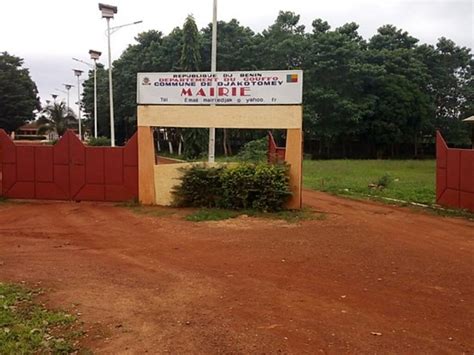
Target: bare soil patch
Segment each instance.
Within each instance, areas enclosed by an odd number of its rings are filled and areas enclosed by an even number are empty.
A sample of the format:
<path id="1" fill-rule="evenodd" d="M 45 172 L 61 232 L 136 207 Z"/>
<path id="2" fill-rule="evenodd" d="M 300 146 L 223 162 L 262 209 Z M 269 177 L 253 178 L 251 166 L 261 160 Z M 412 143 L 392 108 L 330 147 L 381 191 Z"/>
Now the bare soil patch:
<path id="1" fill-rule="evenodd" d="M 194 223 L 183 220 L 184 211 L 154 216 L 134 213 L 129 209 L 108 204 L 54 202 L 0 203 L 0 280 L 42 285 L 47 291 L 46 304 L 79 314 L 88 332 L 83 345 L 99 353 L 177 353 L 181 354 L 306 353 L 472 353 L 474 349 L 473 331 L 474 259 L 474 223 L 468 220 L 434 216 L 402 208 L 345 199 L 305 190 L 304 203 L 327 216 L 323 219 L 290 224 L 266 219 L 242 218 L 218 222 Z"/>

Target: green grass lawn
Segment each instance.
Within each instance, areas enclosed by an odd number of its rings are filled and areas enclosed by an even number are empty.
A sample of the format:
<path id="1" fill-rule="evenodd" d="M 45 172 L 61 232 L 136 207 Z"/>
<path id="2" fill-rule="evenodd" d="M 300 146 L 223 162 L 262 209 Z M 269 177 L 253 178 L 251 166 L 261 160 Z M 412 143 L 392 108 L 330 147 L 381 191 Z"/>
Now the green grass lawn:
<path id="1" fill-rule="evenodd" d="M 334 194 L 361 197 L 371 196 L 388 198 L 431 205 L 435 203 L 435 160 L 315 160 L 305 160 L 303 173 L 304 187 L 327 192 Z M 370 188 L 369 184 L 377 184 L 383 176 L 388 176 L 389 185 L 384 188 Z M 235 161 L 235 157 L 217 157 L 216 161 L 221 163 Z M 162 156 L 170 155 L 166 153 Z"/>
<path id="2" fill-rule="evenodd" d="M 303 172 L 304 187 L 341 195 L 383 197 L 425 204 L 435 204 L 435 160 L 418 161 L 414 160 L 329 160 L 319 161 L 305 160 Z M 390 182 L 386 188 L 370 188 L 368 184 L 377 184 L 382 177 L 387 175 Z"/>

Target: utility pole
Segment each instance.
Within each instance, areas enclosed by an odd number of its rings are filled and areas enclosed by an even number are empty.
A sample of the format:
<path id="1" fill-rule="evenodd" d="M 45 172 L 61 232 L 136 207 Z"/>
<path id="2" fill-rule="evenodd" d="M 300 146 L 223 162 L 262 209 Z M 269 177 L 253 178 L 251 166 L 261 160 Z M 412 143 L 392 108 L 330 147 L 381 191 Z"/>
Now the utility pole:
<path id="1" fill-rule="evenodd" d="M 212 36 L 212 40 L 211 61 L 211 71 L 214 75 L 217 70 L 217 0 L 213 0 L 213 13 Z M 215 127 L 210 127 L 209 132 L 209 137 L 208 160 L 209 163 L 215 163 Z"/>
<path id="2" fill-rule="evenodd" d="M 98 128 L 97 107 L 97 60 L 100 58 L 101 52 L 93 50 L 89 50 L 89 53 L 91 58 L 94 62 L 93 71 L 94 69 L 94 137 L 97 138 L 98 136 Z"/>
<path id="3" fill-rule="evenodd" d="M 73 70 L 76 77 L 77 75 L 78 94 L 78 103 L 77 101 L 78 107 L 78 131 L 80 140 L 82 141 L 82 130 L 81 111 L 81 106 L 80 87 L 80 77 L 83 71 L 82 70 L 74 69 Z"/>
<path id="4" fill-rule="evenodd" d="M 110 119 L 111 141 L 111 146 L 114 147 L 115 145 L 115 130 L 114 109 L 113 94 L 112 71 L 111 51 L 110 32 L 110 19 L 111 18 L 107 17 L 107 26 L 108 48 L 108 64 L 109 90 L 110 112 Z"/>
<path id="5" fill-rule="evenodd" d="M 115 147 L 115 138 L 114 115 L 113 90 L 112 75 L 111 45 L 111 41 L 110 36 L 111 36 L 110 21 L 111 17 L 113 19 L 115 14 L 117 13 L 117 7 L 100 3 L 99 4 L 99 9 L 102 15 L 102 18 L 106 18 L 107 26 L 108 52 L 108 60 L 109 94 L 110 121 L 111 146 Z"/>
<path id="6" fill-rule="evenodd" d="M 67 107 L 68 113 L 70 108 L 69 105 L 69 93 L 70 89 L 74 86 L 73 85 L 67 84 L 63 84 L 65 87 L 67 91 Z"/>

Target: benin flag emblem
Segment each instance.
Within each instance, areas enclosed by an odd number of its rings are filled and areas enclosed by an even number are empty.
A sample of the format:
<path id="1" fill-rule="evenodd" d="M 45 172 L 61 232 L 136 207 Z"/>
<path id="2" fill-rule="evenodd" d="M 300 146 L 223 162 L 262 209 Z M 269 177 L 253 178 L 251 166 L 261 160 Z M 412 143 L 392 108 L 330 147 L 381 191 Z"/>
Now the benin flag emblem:
<path id="1" fill-rule="evenodd" d="M 298 74 L 288 74 L 287 77 L 287 83 L 297 83 L 298 81 Z"/>

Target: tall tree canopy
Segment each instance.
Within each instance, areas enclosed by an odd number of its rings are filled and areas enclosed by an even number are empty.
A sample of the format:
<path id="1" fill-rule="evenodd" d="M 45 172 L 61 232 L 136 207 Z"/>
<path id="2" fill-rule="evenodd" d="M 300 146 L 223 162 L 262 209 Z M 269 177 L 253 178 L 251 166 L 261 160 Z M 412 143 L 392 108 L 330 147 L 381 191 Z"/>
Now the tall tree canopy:
<path id="1" fill-rule="evenodd" d="M 198 29 L 193 16 L 189 15 L 186 19 L 183 28 L 182 35 L 183 33 L 182 48 L 180 62 L 180 70 L 190 72 L 195 71 L 199 71 L 200 64 L 201 60 L 200 49 L 200 37 Z"/>
<path id="2" fill-rule="evenodd" d="M 110 127 L 109 104 L 109 98 L 108 94 L 101 94 L 104 93 L 108 93 L 108 84 L 109 86 L 108 74 L 103 65 L 98 63 L 96 75 L 97 75 L 97 91 L 98 95 L 97 100 L 97 106 L 98 136 L 110 136 Z M 84 109 L 87 114 L 88 119 L 83 122 L 91 133 L 94 132 L 94 100 L 93 73 L 92 69 L 89 73 L 89 81 L 84 85 L 83 98 Z"/>
<path id="3" fill-rule="evenodd" d="M 199 71 L 201 62 L 200 47 L 200 35 L 193 16 L 189 15 L 186 19 L 183 28 L 182 49 L 180 61 L 180 70 L 187 72 Z M 179 145 L 181 145 L 181 136 L 184 141 L 184 153 L 187 158 L 192 159 L 198 158 L 205 152 L 208 134 L 207 133 L 208 131 L 204 129 L 194 128 L 188 128 L 184 129 L 178 129 L 177 135 L 179 140 Z"/>
<path id="4" fill-rule="evenodd" d="M 217 62 L 218 70 L 271 70 L 304 69 L 304 126 L 306 147 L 318 156 L 355 156 L 374 157 L 408 155 L 417 156 L 426 144 L 433 146 L 436 129 L 440 129 L 450 142 L 459 145 L 468 144 L 468 126 L 460 120 L 474 113 L 473 57 L 470 49 L 458 46 L 449 39 L 440 38 L 436 45 L 420 44 L 418 40 L 407 32 L 392 25 L 382 26 L 369 40 L 361 37 L 356 23 L 348 23 L 334 29 L 323 19 L 315 19 L 309 31 L 300 22 L 300 16 L 292 12 L 281 11 L 273 24 L 260 33 L 254 33 L 250 28 L 241 26 L 236 19 L 218 22 L 218 45 Z M 115 105 L 118 139 L 123 141 L 136 131 L 136 72 L 156 72 L 210 70 L 212 23 L 199 31 L 192 17 L 188 17 L 182 28 L 176 27 L 168 36 L 154 30 L 138 34 L 135 44 L 129 46 L 113 64 Z M 256 133 L 230 130 L 223 135 L 218 131 L 217 146 L 229 152 L 234 141 L 237 146 Z M 85 82 L 84 99 L 87 112 L 92 112 L 91 98 L 92 78 Z M 103 112 L 104 127 L 108 133 L 108 112 Z M 100 95 L 107 96 L 107 90 L 100 90 Z"/>
<path id="5" fill-rule="evenodd" d="M 0 53 L 0 128 L 4 129 L 8 132 L 14 131 L 25 123 L 25 121 L 30 120 L 34 117 L 33 111 L 40 109 L 40 105 L 36 85 L 31 78 L 29 74 L 29 70 L 23 67 L 23 59 L 9 54 L 6 52 Z"/>
<path id="6" fill-rule="evenodd" d="M 280 69 L 290 69 L 301 68 L 307 43 L 305 33 L 305 25 L 299 25 L 300 16 L 292 12 L 286 12 L 280 11 L 275 23 L 266 30 L 263 31 L 261 35 L 257 36 L 259 55 L 254 54 L 255 57 L 260 57 L 262 61 L 258 68 L 271 70 Z"/>

